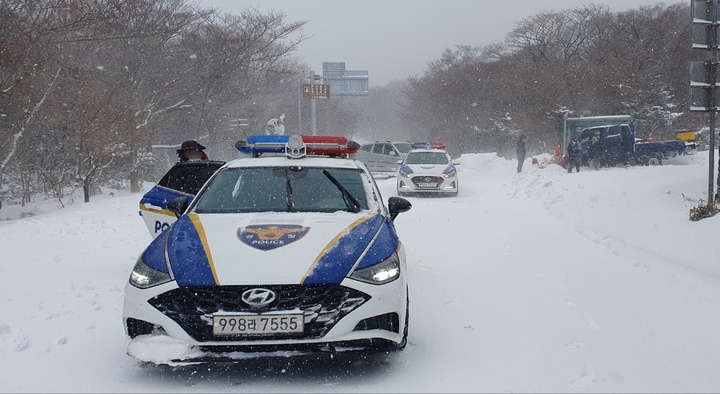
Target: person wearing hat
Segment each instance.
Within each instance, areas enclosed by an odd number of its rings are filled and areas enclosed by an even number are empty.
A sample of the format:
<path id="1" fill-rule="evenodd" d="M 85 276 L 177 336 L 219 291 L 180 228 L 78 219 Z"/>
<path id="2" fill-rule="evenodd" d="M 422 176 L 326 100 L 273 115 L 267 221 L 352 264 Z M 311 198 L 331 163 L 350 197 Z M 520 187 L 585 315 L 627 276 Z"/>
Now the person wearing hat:
<path id="1" fill-rule="evenodd" d="M 204 151 L 206 148 L 194 140 L 189 140 L 182 143 L 181 148 L 177 150 L 178 155 L 181 162 L 203 160 L 208 160 L 208 157 Z"/>

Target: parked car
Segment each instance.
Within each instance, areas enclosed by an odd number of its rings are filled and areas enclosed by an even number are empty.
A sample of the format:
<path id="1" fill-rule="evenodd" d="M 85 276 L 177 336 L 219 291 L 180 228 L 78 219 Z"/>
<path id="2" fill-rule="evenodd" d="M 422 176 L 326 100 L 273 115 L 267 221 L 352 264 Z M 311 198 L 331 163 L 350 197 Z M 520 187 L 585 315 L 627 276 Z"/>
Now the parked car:
<path id="1" fill-rule="evenodd" d="M 636 139 L 634 130 L 629 124 L 600 126 L 584 129 L 578 139 L 580 144 L 582 155 L 582 164 L 597 167 L 601 165 L 605 166 L 624 165 L 661 165 L 663 160 L 681 154 L 686 154 L 689 148 L 684 141 L 677 140 L 656 142 L 640 142 Z"/>
<path id="2" fill-rule="evenodd" d="M 405 249 L 398 237 L 393 220 L 412 206 L 407 200 L 391 196 L 386 205 L 372 176 L 361 162 L 340 157 L 359 148 L 348 143 L 334 153 L 327 147 L 338 143 L 314 141 L 325 157 L 311 157 L 314 149 L 298 135 L 292 135 L 283 150 L 288 157 L 264 157 L 261 148 L 273 155 L 277 151 L 261 138 L 240 147 L 260 157 L 233 160 L 215 172 L 193 199 L 181 196 L 169 202 L 167 208 L 180 218 L 155 239 L 138 258 L 124 293 L 123 322 L 128 341 L 127 353 L 145 362 L 173 365 L 183 365 L 204 362 L 221 362 L 258 357 L 348 354 L 402 350 L 407 343 L 409 303 Z"/>
<path id="3" fill-rule="evenodd" d="M 139 206 L 139 214 L 143 219 L 149 231 L 153 238 L 157 237 L 160 233 L 170 227 L 176 220 L 176 215 L 167 209 L 168 202 L 178 197 L 187 197 L 190 202 L 205 182 L 226 162 L 220 161 L 188 161 L 177 163 L 163 176 L 159 182 L 142 197 Z"/>
<path id="4" fill-rule="evenodd" d="M 378 141 L 362 145 L 357 154 L 357 160 L 363 162 L 371 172 L 376 172 L 395 173 L 398 168 L 397 160 L 402 160 L 413 148 L 412 142 L 408 141 Z"/>
<path id="5" fill-rule="evenodd" d="M 457 161 L 453 161 L 446 150 L 438 149 L 416 149 L 409 152 L 402 162 L 398 171 L 397 182 L 397 189 L 398 195 L 403 196 L 411 194 L 441 194 L 453 196 L 457 196 L 459 189 L 459 182 L 455 166 L 459 164 Z"/>

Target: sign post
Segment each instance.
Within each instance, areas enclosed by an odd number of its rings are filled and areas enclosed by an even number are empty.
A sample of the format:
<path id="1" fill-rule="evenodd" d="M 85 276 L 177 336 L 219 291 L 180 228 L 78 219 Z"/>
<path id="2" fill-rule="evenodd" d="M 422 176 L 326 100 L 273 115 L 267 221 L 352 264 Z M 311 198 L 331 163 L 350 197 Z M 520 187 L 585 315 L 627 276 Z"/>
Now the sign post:
<path id="1" fill-rule="evenodd" d="M 718 0 L 691 0 L 693 17 L 692 24 L 693 29 L 692 40 L 692 48 L 711 51 L 711 62 L 690 62 L 690 112 L 709 112 L 711 117 L 709 148 L 709 162 L 708 205 L 716 200 L 714 191 L 715 183 L 715 140 L 716 114 L 720 101 L 717 76 L 717 54 L 718 44 L 717 40 L 718 22 Z M 720 159 L 718 165 L 719 176 L 717 180 L 718 190 L 720 190 Z"/>

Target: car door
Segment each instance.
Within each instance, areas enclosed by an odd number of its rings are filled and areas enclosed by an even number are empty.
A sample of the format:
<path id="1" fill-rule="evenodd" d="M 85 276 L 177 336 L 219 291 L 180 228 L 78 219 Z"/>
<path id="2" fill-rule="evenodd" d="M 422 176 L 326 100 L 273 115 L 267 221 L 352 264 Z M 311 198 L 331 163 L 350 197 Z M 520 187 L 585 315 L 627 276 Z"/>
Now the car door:
<path id="1" fill-rule="evenodd" d="M 370 143 L 362 145 L 360 150 L 357 152 L 356 156 L 357 160 L 363 162 L 370 171 L 374 171 L 376 160 L 374 160 L 374 156 L 372 152 L 374 145 L 373 143 Z"/>
<path id="2" fill-rule="evenodd" d="M 139 214 L 143 219 L 152 237 L 156 237 L 176 221 L 176 215 L 167 209 L 168 202 L 178 197 L 187 197 L 190 202 L 205 183 L 225 162 L 220 161 L 190 161 L 176 163 L 161 179 L 158 183 L 142 197 L 139 206 Z"/>
<path id="3" fill-rule="evenodd" d="M 376 143 L 373 149 L 373 153 L 377 160 L 377 166 L 376 164 L 377 171 L 388 172 L 394 172 L 398 166 L 396 162 L 400 159 L 399 152 L 389 143 Z"/>

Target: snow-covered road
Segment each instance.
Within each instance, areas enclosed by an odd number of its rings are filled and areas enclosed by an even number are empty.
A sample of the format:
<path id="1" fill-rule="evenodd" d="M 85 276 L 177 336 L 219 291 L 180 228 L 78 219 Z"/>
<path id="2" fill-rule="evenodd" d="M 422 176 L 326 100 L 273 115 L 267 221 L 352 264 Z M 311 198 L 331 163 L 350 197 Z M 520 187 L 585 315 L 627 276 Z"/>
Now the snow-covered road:
<path id="1" fill-rule="evenodd" d="M 121 195 L 17 220 L 0 222 L 0 243 L 4 254 L 0 266 L 0 391 L 221 391 L 321 391 L 448 392 L 469 391 L 614 392 L 652 391 L 717 392 L 720 388 L 720 245 L 720 217 L 697 222 L 689 222 L 686 212 L 706 194 L 707 153 L 694 156 L 674 158 L 666 166 L 621 168 L 569 174 L 554 166 L 541 170 L 527 163 L 525 172 L 515 175 L 515 163 L 489 154 L 465 155 L 459 168 L 460 194 L 457 198 L 410 198 L 414 208 L 396 219 L 397 232 L 407 247 L 411 306 L 410 338 L 406 349 L 385 359 L 366 362 L 296 360 L 290 364 L 263 362 L 178 368 L 143 366 L 126 354 L 121 320 L 122 292 L 136 257 L 151 239 L 137 213 L 138 195 Z M 386 199 L 394 194 L 394 179 L 378 181 Z"/>

